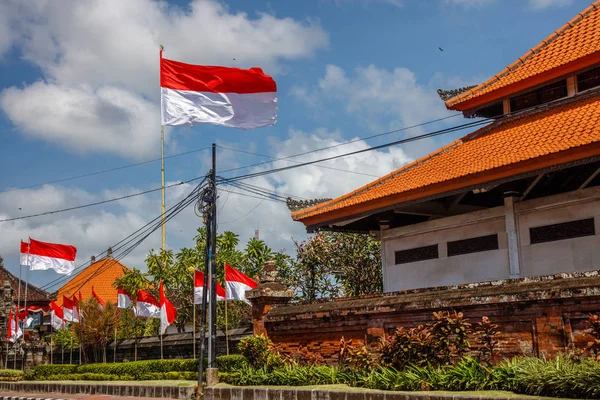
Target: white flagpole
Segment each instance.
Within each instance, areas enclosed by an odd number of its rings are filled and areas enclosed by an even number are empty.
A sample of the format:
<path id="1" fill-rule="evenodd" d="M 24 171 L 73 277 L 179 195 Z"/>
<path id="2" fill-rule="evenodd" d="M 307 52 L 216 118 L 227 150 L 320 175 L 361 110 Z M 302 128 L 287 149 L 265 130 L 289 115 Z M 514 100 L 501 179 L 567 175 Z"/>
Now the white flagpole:
<path id="1" fill-rule="evenodd" d="M 192 303 L 193 309 L 193 357 L 195 360 L 196 356 L 196 311 L 195 296 L 194 294 L 193 301 L 193 305 Z"/>
<path id="2" fill-rule="evenodd" d="M 20 305 L 21 293 L 22 273 L 22 267 L 23 266 L 19 265 L 19 278 L 18 289 L 17 308 L 18 312 L 20 312 Z M 28 253 L 27 258 L 29 263 L 29 244 L 28 246 Z"/>
<path id="3" fill-rule="evenodd" d="M 30 241 L 31 239 L 29 237 L 28 248 L 28 267 L 26 273 L 26 278 L 25 295 L 24 304 L 25 310 L 27 310 L 27 306 L 28 288 L 29 273 L 30 267 Z M 19 288 L 20 290 L 20 285 Z"/>
<path id="4" fill-rule="evenodd" d="M 161 357 L 161 361 L 163 358 L 163 333 L 161 329 L 160 338 L 160 347 Z"/>
<path id="5" fill-rule="evenodd" d="M 50 346 L 51 344 L 50 353 L 51 358 L 50 360 L 50 364 L 53 364 L 53 329 L 52 316 L 51 318 L 51 324 L 50 322 L 51 330 L 51 341 Z M 64 349 L 63 350 L 64 352 Z"/>
<path id="6" fill-rule="evenodd" d="M 119 310 L 117 307 L 116 312 L 116 320 L 114 332 L 114 346 L 113 363 L 116 363 L 116 356 L 117 338 L 117 329 L 119 317 Z"/>
<path id="7" fill-rule="evenodd" d="M 162 230 L 162 250 L 166 252 L 166 231 L 165 208 L 165 169 L 164 146 L 164 125 L 161 124 L 161 176 L 162 182 L 161 199 L 162 197 L 161 206 Z M 162 60 L 162 52 L 164 48 L 160 44 L 160 57 Z"/>

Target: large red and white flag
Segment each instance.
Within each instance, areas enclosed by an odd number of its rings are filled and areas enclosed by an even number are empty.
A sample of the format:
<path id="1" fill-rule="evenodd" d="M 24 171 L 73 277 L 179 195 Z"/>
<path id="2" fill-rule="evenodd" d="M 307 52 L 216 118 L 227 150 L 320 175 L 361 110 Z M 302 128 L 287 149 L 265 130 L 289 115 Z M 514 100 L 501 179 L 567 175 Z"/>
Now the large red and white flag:
<path id="1" fill-rule="evenodd" d="M 243 69 L 226 67 L 193 65 L 162 58 L 161 50 L 160 71 L 161 101 L 161 119 L 163 125 L 190 125 L 206 123 L 243 129 L 250 129 L 274 125 L 277 118 L 277 89 L 275 81 L 259 68 Z"/>
<path id="2" fill-rule="evenodd" d="M 16 319 L 16 315 L 13 316 L 12 308 L 9 313 L 9 327 L 7 331 L 7 338 L 10 343 L 14 342 L 20 337 L 17 332 L 20 332 L 20 328 L 18 327 L 18 323 Z M 21 334 L 22 336 L 22 331 Z"/>
<path id="3" fill-rule="evenodd" d="M 159 288 L 160 296 L 160 329 L 161 335 L 166 332 L 168 326 L 174 322 L 177 317 L 177 312 L 175 308 L 172 304 L 166 297 L 164 292 L 164 288 L 161 279 Z"/>
<path id="4" fill-rule="evenodd" d="M 139 289 L 136 300 L 136 312 L 137 316 L 142 317 L 160 318 L 160 305 L 151 293 Z"/>
<path id="5" fill-rule="evenodd" d="M 77 251 L 75 247 L 70 245 L 49 243 L 30 239 L 29 249 L 28 264 L 30 266 L 30 270 L 44 270 L 53 269 L 60 274 L 70 274 L 74 269 L 74 262 Z"/>
<path id="6" fill-rule="evenodd" d="M 61 309 L 58 305 L 58 304 L 53 301 L 50 303 L 51 315 L 51 323 L 52 327 L 56 330 L 60 330 L 64 328 L 65 324 L 64 318 L 64 314 L 63 309 Z"/>
<path id="7" fill-rule="evenodd" d="M 28 266 L 29 264 L 29 258 L 28 260 L 29 254 L 29 243 L 21 241 L 20 250 L 20 265 L 24 266 Z"/>
<path id="8" fill-rule="evenodd" d="M 118 289 L 117 303 L 117 307 L 125 309 L 130 308 L 133 304 L 132 298 L 130 296 L 126 291 L 122 289 Z"/>
<path id="9" fill-rule="evenodd" d="M 204 285 L 204 273 L 195 269 L 194 274 L 194 304 L 202 304 L 202 300 Z M 216 285 L 216 289 L 217 301 L 222 301 L 226 299 L 226 293 L 224 289 L 217 280 Z M 207 302 L 210 302 L 210 289 L 207 292 Z"/>
<path id="10" fill-rule="evenodd" d="M 64 321 L 69 322 L 79 322 L 77 307 L 73 300 L 63 295 L 63 312 L 64 316 L 63 317 Z"/>
<path id="11" fill-rule="evenodd" d="M 241 300 L 249 304 L 250 304 L 246 297 L 245 292 L 258 286 L 259 284 L 246 275 L 227 264 L 225 264 L 225 279 L 227 295 L 227 300 Z"/>
<path id="12" fill-rule="evenodd" d="M 99 304 L 101 308 L 104 308 L 105 306 L 105 302 L 95 291 L 94 286 L 92 286 L 92 296 Z M 119 294 L 118 295 L 119 297 Z"/>

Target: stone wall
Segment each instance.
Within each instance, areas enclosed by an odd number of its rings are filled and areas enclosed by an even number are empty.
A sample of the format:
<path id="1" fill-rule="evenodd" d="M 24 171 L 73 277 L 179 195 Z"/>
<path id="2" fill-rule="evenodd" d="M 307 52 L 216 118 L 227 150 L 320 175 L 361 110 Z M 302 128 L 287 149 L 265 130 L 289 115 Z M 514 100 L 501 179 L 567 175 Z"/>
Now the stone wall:
<path id="1" fill-rule="evenodd" d="M 500 326 L 500 350 L 503 357 L 523 355 L 550 356 L 559 352 L 585 347 L 590 338 L 586 331 L 585 321 L 590 313 L 600 313 L 600 271 L 591 272 L 563 274 L 541 277 L 468 284 L 342 299 L 322 303 L 277 305 L 270 307 L 264 315 L 255 316 L 255 332 L 264 331 L 285 353 L 296 354 L 305 351 L 319 352 L 327 361 L 336 361 L 340 338 L 352 339 L 355 344 L 365 344 L 373 349 L 377 348 L 381 338 L 391 333 L 398 327 L 413 327 L 430 322 L 433 311 L 444 310 L 462 311 L 471 323 L 480 321 L 483 316 L 487 316 Z"/>

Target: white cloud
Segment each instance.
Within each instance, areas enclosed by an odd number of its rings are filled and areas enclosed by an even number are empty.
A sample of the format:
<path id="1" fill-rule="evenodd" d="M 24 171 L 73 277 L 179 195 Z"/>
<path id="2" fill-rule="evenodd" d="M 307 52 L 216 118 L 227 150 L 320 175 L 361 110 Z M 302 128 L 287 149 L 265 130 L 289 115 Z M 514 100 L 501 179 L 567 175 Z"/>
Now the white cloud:
<path id="1" fill-rule="evenodd" d="M 529 0 L 530 6 L 535 10 L 543 10 L 554 7 L 563 7 L 571 5 L 573 2 L 573 0 Z"/>
<path id="2" fill-rule="evenodd" d="M 404 0 L 324 0 L 327 2 L 332 2 L 337 5 L 340 6 L 351 4 L 360 4 L 366 6 L 373 4 L 381 3 L 382 4 L 391 5 L 396 7 L 400 7 L 404 6 Z"/>
<path id="3" fill-rule="evenodd" d="M 496 0 L 444 0 L 442 1 L 446 4 L 453 5 L 467 8 L 471 8 L 484 6 L 489 4 L 495 1 Z"/>
<path id="4" fill-rule="evenodd" d="M 324 77 L 319 80 L 316 87 L 310 88 L 299 86 L 292 89 L 291 94 L 308 106 L 315 108 L 317 114 L 322 114 L 330 102 L 341 105 L 349 116 L 357 119 L 375 133 L 415 125 L 450 115 L 434 89 L 418 82 L 415 73 L 408 69 L 399 67 L 392 70 L 383 69 L 373 65 L 356 69 L 350 73 L 335 65 L 327 65 Z M 423 129 L 413 129 L 403 132 L 410 136 L 423 133 Z"/>
<path id="5" fill-rule="evenodd" d="M 315 21 L 298 21 L 291 18 L 280 18 L 264 13 L 252 17 L 244 13 L 234 13 L 216 0 L 193 0 L 185 9 L 150 0 L 73 0 L 57 3 L 53 1 L 25 2 L 9 0 L 0 12 L 0 30 L 10 25 L 1 20 L 8 15 L 15 38 L 7 39 L 0 33 L 0 54 L 13 44 L 17 45 L 24 58 L 40 68 L 44 74 L 44 80 L 21 89 L 13 88 L 5 90 L 3 108 L 10 119 L 22 130 L 33 136 L 64 144 L 70 149 L 78 151 L 106 151 L 138 157 L 158 148 L 146 140 L 150 132 L 146 125 L 132 128 L 124 136 L 122 127 L 141 121 L 154 127 L 158 126 L 158 44 L 165 45 L 165 57 L 192 63 L 233 65 L 243 67 L 260 66 L 270 74 L 278 73 L 285 61 L 308 56 L 328 45 L 328 36 Z M 96 136 L 99 129 L 117 140 L 109 144 L 98 143 Z M 56 118 L 50 125 L 26 121 L 34 116 L 29 112 L 36 112 L 35 118 L 45 121 Z M 44 106 L 39 103 L 53 92 L 58 98 Z M 139 148 L 129 144 L 147 142 Z M 78 112 L 83 108 L 85 114 L 78 119 Z M 55 125 L 61 125 L 66 132 L 57 130 Z"/>

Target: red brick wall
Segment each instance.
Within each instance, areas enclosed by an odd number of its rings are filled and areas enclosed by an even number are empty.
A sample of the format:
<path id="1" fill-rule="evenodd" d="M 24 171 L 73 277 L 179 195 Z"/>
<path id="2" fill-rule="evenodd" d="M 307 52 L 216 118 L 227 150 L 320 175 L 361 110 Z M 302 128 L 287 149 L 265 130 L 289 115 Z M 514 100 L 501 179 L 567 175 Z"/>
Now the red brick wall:
<path id="1" fill-rule="evenodd" d="M 398 327 L 414 327 L 431 321 L 432 312 L 444 309 L 461 311 L 471 323 L 479 322 L 484 315 L 499 325 L 500 356 L 507 357 L 525 355 L 548 356 L 578 347 L 584 349 L 590 339 L 585 322 L 589 313 L 600 313 L 600 276 L 594 276 L 565 275 L 537 280 L 530 279 L 489 283 L 449 288 L 439 288 L 427 291 L 417 291 L 304 305 L 274 306 L 262 319 L 263 326 L 271 340 L 282 350 L 290 354 L 297 354 L 306 350 L 320 353 L 327 361 L 336 361 L 340 338 L 351 339 L 357 344 L 365 344 L 376 350 L 381 337 L 392 332 Z M 473 339 L 470 344 L 476 347 Z"/>

